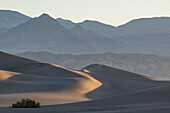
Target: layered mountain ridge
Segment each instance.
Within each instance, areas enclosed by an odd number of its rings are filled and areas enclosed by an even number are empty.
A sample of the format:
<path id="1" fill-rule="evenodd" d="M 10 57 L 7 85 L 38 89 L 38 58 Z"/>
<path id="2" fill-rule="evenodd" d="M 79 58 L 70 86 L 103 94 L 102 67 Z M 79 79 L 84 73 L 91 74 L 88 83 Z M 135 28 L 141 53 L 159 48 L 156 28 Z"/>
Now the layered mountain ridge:
<path id="1" fill-rule="evenodd" d="M 103 50 L 110 47 L 111 46 L 105 44 L 108 43 L 115 42 L 102 36 L 96 34 L 90 31 L 85 30 L 85 29 L 80 26 L 78 28 L 78 26 L 70 30 L 65 28 L 58 23 L 55 19 L 46 14 L 42 14 L 40 17 L 31 19 L 25 23 L 22 24 L 7 32 L 0 35 L 1 41 L 1 46 L 2 50 L 6 50 L 11 48 L 11 51 L 14 52 L 34 50 L 45 50 L 53 52 L 68 52 L 72 53 L 81 52 L 93 52 L 97 51 L 101 49 Z M 106 45 L 105 47 L 106 48 L 101 48 L 100 45 Z"/>
<path id="2" fill-rule="evenodd" d="M 0 33 L 6 32 L 7 31 L 19 25 L 19 24 L 24 23 L 30 19 L 30 17 L 20 13 L 16 11 L 4 10 L 0 10 Z"/>
<path id="3" fill-rule="evenodd" d="M 39 61 L 48 63 L 52 63 L 63 66 L 69 68 L 76 69 L 80 69 L 88 65 L 95 64 L 101 64 L 116 68 L 121 69 L 128 71 L 137 73 L 149 76 L 161 78 L 169 78 L 170 76 L 170 58 L 167 58 L 155 55 L 149 54 L 141 54 L 137 53 L 129 54 L 126 53 L 122 54 L 111 53 L 95 54 L 85 54 L 81 55 L 63 54 L 55 54 L 44 51 L 34 52 L 29 51 L 31 52 L 26 52 L 18 54 L 18 56 L 24 57 L 26 58 L 33 59 Z"/>
<path id="4" fill-rule="evenodd" d="M 169 35 L 170 27 L 170 18 L 168 17 L 143 18 L 133 20 L 123 25 L 116 27 L 109 25 L 96 21 L 86 20 L 79 23 L 75 23 L 70 20 L 65 20 L 61 18 L 54 19 L 48 15 L 44 14 L 44 15 L 26 22 L 21 25 L 16 26 L 10 30 L 8 30 L 4 33 L 1 33 L 0 37 L 1 41 L 1 50 L 8 52 L 14 53 L 18 53 L 28 51 L 49 51 L 55 53 L 70 53 L 74 54 L 91 53 L 91 52 L 96 53 L 112 52 L 119 53 L 137 53 L 154 54 L 164 56 L 170 56 L 169 48 L 170 38 L 170 33 Z M 0 25 L 3 24 L 3 22 L 0 22 Z M 46 15 L 46 18 L 42 17 Z M 17 20 L 20 20 L 18 16 Z M 8 24 L 11 22 L 7 22 Z"/>

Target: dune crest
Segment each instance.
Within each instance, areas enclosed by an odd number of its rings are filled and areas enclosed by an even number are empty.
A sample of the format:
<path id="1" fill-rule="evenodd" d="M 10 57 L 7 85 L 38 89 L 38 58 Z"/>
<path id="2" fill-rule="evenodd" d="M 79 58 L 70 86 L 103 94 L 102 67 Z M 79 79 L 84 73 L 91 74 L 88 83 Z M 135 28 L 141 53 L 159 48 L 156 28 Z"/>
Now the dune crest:
<path id="1" fill-rule="evenodd" d="M 38 62 L 12 55 L 1 52 L 0 53 L 0 70 L 0 81 L 0 85 L 4 87 L 0 87 L 0 101 L 1 99 L 0 107 L 8 107 L 10 102 L 11 103 L 12 103 L 20 99 L 25 98 L 29 98 L 37 100 L 42 104 L 40 105 L 47 105 L 62 104 L 79 102 L 91 100 L 90 98 L 86 97 L 87 94 L 92 91 L 98 88 L 103 84 L 97 80 L 90 75 L 84 72 L 70 69 L 62 67 L 57 65 Z"/>
<path id="2" fill-rule="evenodd" d="M 147 108 L 156 110 L 158 107 L 170 109 L 169 104 L 169 93 L 170 82 L 166 81 L 161 81 L 157 79 L 133 73 L 99 64 L 94 64 L 86 67 L 81 70 L 75 70 L 59 66 L 59 65 L 50 64 L 38 62 L 26 59 L 12 55 L 3 53 L 0 52 L 0 112 L 5 113 L 10 113 L 8 109 L 1 109 L 1 107 L 7 107 L 11 104 L 23 98 L 30 98 L 39 101 L 44 107 L 37 111 L 33 108 L 29 113 L 46 113 L 52 110 L 52 112 L 65 112 L 70 113 L 68 112 L 80 113 L 88 111 L 96 112 L 101 111 L 106 112 L 104 111 L 114 112 L 124 110 L 129 110 L 129 113 L 133 113 L 131 111 L 135 110 L 140 112 L 140 109 L 147 110 Z M 18 109 L 14 109 L 14 113 L 19 113 Z M 28 112 L 24 108 L 22 112 Z M 10 58 L 10 60 L 7 59 Z"/>
<path id="3" fill-rule="evenodd" d="M 51 65 L 62 68 L 63 69 L 67 70 L 74 73 L 78 74 L 84 78 L 76 78 L 75 80 L 77 81 L 75 85 L 71 86 L 71 91 L 72 89 L 71 93 L 72 92 L 76 93 L 75 92 L 79 95 L 81 95 L 85 97 L 86 94 L 96 89 L 101 86 L 102 86 L 102 83 L 100 82 L 90 75 L 84 72 L 70 69 L 63 67 L 53 64 L 51 64 Z"/>

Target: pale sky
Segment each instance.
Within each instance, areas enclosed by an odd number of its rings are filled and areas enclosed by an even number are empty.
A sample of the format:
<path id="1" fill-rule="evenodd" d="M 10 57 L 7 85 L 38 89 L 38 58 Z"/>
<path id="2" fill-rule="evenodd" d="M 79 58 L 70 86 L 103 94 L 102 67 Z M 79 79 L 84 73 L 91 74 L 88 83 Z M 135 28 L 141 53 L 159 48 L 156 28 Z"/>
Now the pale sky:
<path id="1" fill-rule="evenodd" d="M 0 9 L 5 9 L 18 11 L 32 17 L 35 17 L 40 15 L 43 13 L 47 13 L 53 17 L 56 18 L 60 17 L 65 19 L 69 19 L 73 21 L 74 22 L 80 22 L 87 19 L 90 20 L 95 20 L 116 26 L 122 24 L 123 24 L 133 19 L 147 17 L 155 17 L 166 16 L 170 16 L 170 0 L 0 0 Z"/>

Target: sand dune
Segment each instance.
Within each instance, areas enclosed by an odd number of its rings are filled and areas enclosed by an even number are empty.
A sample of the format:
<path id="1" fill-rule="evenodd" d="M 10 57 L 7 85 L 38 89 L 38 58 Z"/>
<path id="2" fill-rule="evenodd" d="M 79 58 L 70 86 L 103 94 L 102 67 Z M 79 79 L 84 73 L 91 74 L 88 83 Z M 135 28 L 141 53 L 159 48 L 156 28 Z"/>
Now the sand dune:
<path id="1" fill-rule="evenodd" d="M 1 101 L 0 106 L 3 107 L 8 107 L 10 103 L 14 102 L 19 99 L 26 98 L 32 98 L 41 102 L 42 105 L 50 105 L 57 104 L 70 103 L 84 101 L 91 100 L 84 96 L 88 93 L 101 86 L 102 84 L 91 76 L 83 72 L 69 69 L 60 66 L 49 64 L 42 63 L 29 60 L 21 58 L 21 62 L 17 60 L 20 58 L 15 56 L 10 55 L 10 56 L 7 55 L 10 59 L 10 61 L 7 59 L 2 59 L 1 62 L 6 66 L 0 65 L 1 69 L 3 69 L 0 73 L 0 80 L 4 82 L 0 82 L 1 87 L 0 88 L 0 99 Z M 4 58 L 5 55 L 0 55 Z M 1 53 L 4 54 L 6 53 Z"/>
<path id="2" fill-rule="evenodd" d="M 113 68 L 104 65 L 98 64 L 91 65 L 80 70 L 74 70 L 62 67 L 57 65 L 38 62 L 0 52 L 0 113 L 21 113 L 25 112 L 34 113 L 79 113 L 85 112 L 96 113 L 114 113 L 112 112 L 121 113 L 147 113 L 155 113 L 163 111 L 170 111 L 170 101 L 169 97 L 170 93 L 170 82 L 157 79 Z M 40 102 L 43 108 L 37 109 L 12 109 L 6 108 L 11 104 L 18 100 L 23 98 L 29 98 L 34 99 Z"/>
<path id="3" fill-rule="evenodd" d="M 20 73 L 11 72 L 7 71 L 0 70 L 0 81 L 4 81 L 7 80 L 16 75 L 20 75 Z"/>

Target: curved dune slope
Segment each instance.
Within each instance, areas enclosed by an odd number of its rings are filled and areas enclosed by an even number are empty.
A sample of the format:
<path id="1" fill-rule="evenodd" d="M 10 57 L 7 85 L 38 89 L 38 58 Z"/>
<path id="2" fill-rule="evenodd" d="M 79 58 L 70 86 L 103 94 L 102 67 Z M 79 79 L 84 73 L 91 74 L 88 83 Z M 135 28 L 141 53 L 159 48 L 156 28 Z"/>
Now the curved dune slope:
<path id="1" fill-rule="evenodd" d="M 156 87 L 167 83 L 161 82 L 161 80 L 154 78 L 148 77 L 141 75 L 125 71 L 109 67 L 104 65 L 99 64 L 96 64 L 88 66 L 85 68 L 81 70 L 85 70 L 87 72 L 102 83 L 104 84 L 101 87 L 94 91 L 89 93 L 88 96 L 89 98 L 94 96 L 95 94 L 96 98 L 103 98 L 113 96 L 126 94 L 141 90 L 149 88 Z"/>
<path id="2" fill-rule="evenodd" d="M 80 71 L 70 69 L 66 68 L 56 65 L 43 63 L 30 60 L 7 54 L 3 53 L 0 53 L 0 107 L 8 107 L 12 103 L 23 98 L 29 98 L 34 99 L 40 102 L 44 106 L 40 109 L 16 109 L 0 108 L 0 112 L 7 113 L 21 113 L 25 112 L 34 113 L 79 113 L 85 112 L 94 113 L 115 113 L 157 113 L 163 113 L 162 112 L 168 113 L 170 109 L 170 101 L 169 97 L 170 93 L 170 82 L 157 79 L 113 68 L 104 65 L 98 64 L 91 65 L 86 67 Z"/>
<path id="3" fill-rule="evenodd" d="M 166 81 L 162 81 L 158 79 L 151 78 L 133 73 L 113 68 L 109 67 L 99 64 L 95 64 L 82 69 L 86 72 L 91 75 L 102 83 L 101 87 L 93 91 L 88 94 L 88 97 L 93 97 L 94 95 L 98 98 L 96 98 L 90 101 L 63 105 L 51 106 L 51 109 L 58 109 L 58 111 L 63 112 L 73 112 L 73 111 L 77 113 L 85 112 L 87 111 L 91 113 L 96 113 L 100 112 L 103 113 L 107 112 L 111 113 L 115 112 L 118 113 L 147 113 L 145 112 L 152 113 L 163 113 L 160 111 L 164 111 L 169 112 L 170 108 L 170 101 L 169 97 L 170 93 L 169 89 L 170 87 L 170 82 Z M 73 110 L 68 110 L 71 109 Z"/>
<path id="4" fill-rule="evenodd" d="M 101 86 L 102 84 L 91 76 L 83 72 L 69 69 L 55 65 L 47 64 L 21 58 L 19 61 L 20 57 L 9 55 L 10 54 L 1 53 L 0 55 L 0 69 L 2 69 L 0 72 L 0 107 L 8 107 L 10 103 L 12 103 L 22 98 L 31 98 L 39 101 L 43 105 L 50 105 L 57 104 L 70 103 L 90 100 L 90 99 L 86 97 L 86 94 Z M 1 60 L 1 56 L 3 56 L 4 57 L 6 54 L 10 59 L 10 60 L 2 58 Z"/>

